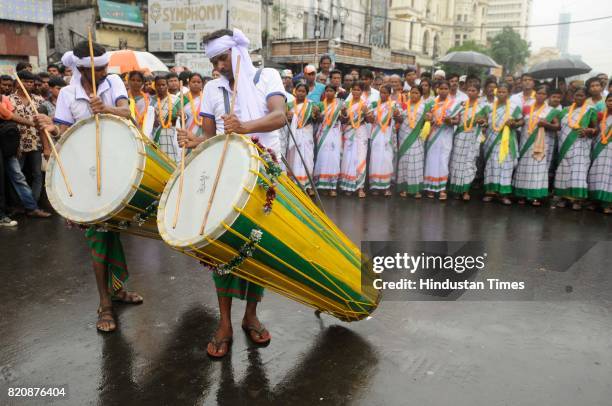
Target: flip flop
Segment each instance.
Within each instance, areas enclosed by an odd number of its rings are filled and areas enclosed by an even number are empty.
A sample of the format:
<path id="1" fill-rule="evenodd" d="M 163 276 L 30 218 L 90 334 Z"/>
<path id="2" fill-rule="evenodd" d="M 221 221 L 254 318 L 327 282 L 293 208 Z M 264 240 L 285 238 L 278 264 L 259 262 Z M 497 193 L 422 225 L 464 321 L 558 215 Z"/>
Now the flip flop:
<path id="1" fill-rule="evenodd" d="M 125 291 L 121 290 L 122 291 L 119 291 L 124 293 L 121 295 L 112 294 L 111 299 L 114 302 L 124 303 L 125 304 L 142 304 L 143 302 L 143 298 L 138 293 L 134 292 Z"/>
<path id="2" fill-rule="evenodd" d="M 233 342 L 233 338 L 231 336 L 220 339 L 217 339 L 214 335 L 213 337 L 207 346 L 207 354 L 212 358 L 219 359 L 225 357 L 229 352 L 231 348 Z M 227 351 L 217 354 L 217 350 L 220 350 L 223 344 L 226 344 Z M 213 348 L 213 352 L 210 351 L 210 347 L 211 343 Z"/>
<path id="3" fill-rule="evenodd" d="M 271 340 L 271 335 L 262 323 L 259 328 L 253 325 L 242 325 L 242 329 L 253 343 L 261 346 L 265 346 L 269 344 Z M 263 337 L 265 332 L 270 337 L 266 340 L 260 341 L 255 340 L 251 334 L 252 331 L 254 331 L 260 336 L 258 337 Z"/>

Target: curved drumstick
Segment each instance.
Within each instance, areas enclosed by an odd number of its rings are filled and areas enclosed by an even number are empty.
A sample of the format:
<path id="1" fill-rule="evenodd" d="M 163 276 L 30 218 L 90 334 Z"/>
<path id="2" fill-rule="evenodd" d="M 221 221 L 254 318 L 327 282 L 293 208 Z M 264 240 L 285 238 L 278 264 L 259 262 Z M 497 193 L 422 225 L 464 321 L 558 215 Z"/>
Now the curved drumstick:
<path id="1" fill-rule="evenodd" d="M 99 118 L 98 114 L 95 114 L 96 132 L 95 136 L 96 136 L 95 144 L 96 148 L 96 169 L 97 191 L 99 197 L 101 193 L 101 177 L 100 168 L 101 164 L 100 151 L 100 129 Z M 90 55 L 91 73 L 91 83 L 94 97 L 97 97 L 97 92 L 95 76 L 95 68 L 93 46 L 91 30 L 91 27 L 89 27 L 88 32 L 88 39 Z"/>
<path id="2" fill-rule="evenodd" d="M 72 190 L 69 183 L 64 169 L 63 164 L 56 149 L 53 141 L 50 135 L 46 129 L 42 129 L 52 149 L 52 152 L 57 162 L 70 198 L 73 196 Z M 35 104 L 18 76 L 16 76 L 17 81 L 23 93 L 24 93 L 36 115 L 39 115 L 38 110 Z"/>
<path id="3" fill-rule="evenodd" d="M 186 152 L 186 148 L 187 147 L 183 146 L 181 156 L 180 172 L 179 181 L 179 188 L 175 210 L 172 228 L 175 230 L 178 219 L 182 197 L 184 178 L 184 165 Z M 182 129 L 185 129 L 184 101 L 183 94 L 183 83 L 182 79 L 179 83 L 180 89 L 180 104 L 181 126 Z M 171 110 L 168 114 L 172 114 Z M 167 96 L 170 97 L 170 94 Z"/>
<path id="4" fill-rule="evenodd" d="M 229 138 L 230 134 L 228 132 L 225 136 L 225 140 L 222 152 L 218 166 L 215 178 L 202 224 L 200 230 L 199 234 L 203 236 L 205 229 L 219 181 L 225 158 L 229 142 Z M 240 64 L 241 62 L 240 55 L 237 55 L 237 62 L 236 69 L 234 77 L 234 85 L 230 108 L 229 115 L 234 113 L 235 102 L 237 91 L 237 87 L 240 70 Z"/>

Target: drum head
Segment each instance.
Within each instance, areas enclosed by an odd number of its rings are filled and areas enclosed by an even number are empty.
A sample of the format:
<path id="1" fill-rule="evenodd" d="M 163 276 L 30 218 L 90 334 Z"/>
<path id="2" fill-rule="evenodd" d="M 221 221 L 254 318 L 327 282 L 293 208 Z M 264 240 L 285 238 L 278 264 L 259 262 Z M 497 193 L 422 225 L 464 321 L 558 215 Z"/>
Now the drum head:
<path id="1" fill-rule="evenodd" d="M 73 192 L 73 197 L 69 196 L 57 161 L 51 157 L 46 175 L 46 187 L 51 205 L 64 217 L 77 223 L 98 223 L 111 217 L 123 208 L 136 192 L 132 186 L 140 183 L 143 174 L 137 169 L 144 168 L 144 145 L 139 136 L 137 128 L 128 121 L 112 115 L 99 115 L 100 131 L 101 195 L 97 195 L 96 162 L 96 123 L 94 117 L 83 120 L 72 126 L 62 137 L 57 146 L 67 177 Z"/>
<path id="2" fill-rule="evenodd" d="M 225 136 L 217 136 L 207 140 L 190 153 L 185 165 L 183 190 L 177 224 L 173 229 L 173 224 L 179 188 L 179 178 L 180 170 L 177 169 L 166 186 L 160 201 L 158 213 L 158 228 L 163 239 L 173 247 L 187 247 L 193 245 L 203 246 L 204 235 L 214 240 L 226 231 L 222 224 L 231 225 L 239 214 L 234 208 L 243 208 L 250 197 L 246 190 L 251 190 L 255 187 L 259 163 L 253 156 L 258 156 L 256 148 L 246 137 L 231 134 L 224 163 L 203 236 L 199 234 L 214 183 L 220 158 L 224 147 Z"/>

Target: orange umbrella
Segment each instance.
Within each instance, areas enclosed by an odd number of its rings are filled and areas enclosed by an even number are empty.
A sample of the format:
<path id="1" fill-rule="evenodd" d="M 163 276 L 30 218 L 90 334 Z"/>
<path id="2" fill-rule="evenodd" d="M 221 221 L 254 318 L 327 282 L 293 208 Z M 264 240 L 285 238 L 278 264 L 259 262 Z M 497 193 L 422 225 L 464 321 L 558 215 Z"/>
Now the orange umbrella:
<path id="1" fill-rule="evenodd" d="M 135 70 L 141 71 L 146 74 L 156 71 L 169 71 L 166 65 L 154 55 L 148 52 L 128 50 L 121 50 L 119 51 L 113 51 L 109 52 L 110 56 L 109 67 L 109 71 L 117 73 L 123 73 Z"/>

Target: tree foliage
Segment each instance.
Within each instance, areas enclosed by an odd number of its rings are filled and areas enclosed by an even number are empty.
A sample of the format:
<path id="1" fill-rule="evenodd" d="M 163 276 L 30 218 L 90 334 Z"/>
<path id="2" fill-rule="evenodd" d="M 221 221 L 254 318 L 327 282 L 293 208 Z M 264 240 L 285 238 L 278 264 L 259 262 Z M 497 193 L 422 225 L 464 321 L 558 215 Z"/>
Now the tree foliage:
<path id="1" fill-rule="evenodd" d="M 456 72 L 462 74 L 468 74 L 475 75 L 481 78 L 486 72 L 486 68 L 472 66 L 464 67 L 466 66 L 459 67 L 455 65 L 451 64 L 442 63 L 441 68 L 447 72 Z M 490 56 L 490 49 L 482 45 L 476 43 L 475 41 L 469 40 L 460 45 L 452 47 L 448 49 L 447 54 L 452 52 L 467 51 L 472 51 L 481 53 Z"/>
<path id="2" fill-rule="evenodd" d="M 491 42 L 490 55 L 495 61 L 503 66 L 505 73 L 514 73 L 519 66 L 524 65 L 530 54 L 529 45 L 526 41 L 521 38 L 519 34 L 509 27 L 505 27 L 502 31 L 493 38 Z"/>
<path id="3" fill-rule="evenodd" d="M 452 47 L 446 52 L 448 53 L 460 51 L 473 51 L 481 53 L 490 56 L 490 49 L 482 45 L 478 44 L 474 40 L 470 40 L 464 42 L 460 45 Z"/>

